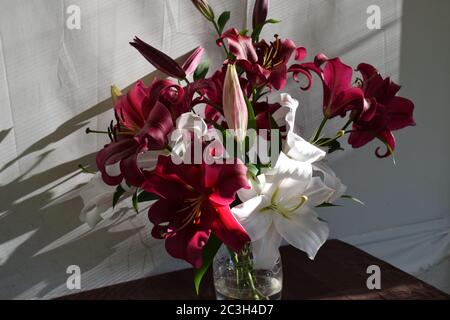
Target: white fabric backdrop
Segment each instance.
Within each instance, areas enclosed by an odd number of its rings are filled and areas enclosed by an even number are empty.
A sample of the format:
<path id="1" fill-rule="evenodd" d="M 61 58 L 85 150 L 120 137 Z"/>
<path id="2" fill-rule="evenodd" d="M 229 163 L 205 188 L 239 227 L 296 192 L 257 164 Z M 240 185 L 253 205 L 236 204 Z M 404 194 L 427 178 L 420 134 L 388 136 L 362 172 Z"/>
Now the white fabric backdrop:
<path id="1" fill-rule="evenodd" d="M 77 164 L 91 162 L 93 153 L 105 143 L 103 137 L 85 136 L 85 127 L 105 127 L 111 119 L 111 110 L 91 108 L 108 97 L 111 83 L 123 88 L 154 69 L 127 44 L 135 34 L 176 58 L 200 44 L 205 46 L 211 59 L 216 63 L 221 52 L 214 44 L 213 31 L 187 0 L 15 0 L 0 0 L 0 154 L 0 298 L 48 298 L 70 293 L 65 286 L 67 266 L 74 265 L 82 267 L 82 290 L 134 279 L 187 266 L 167 256 L 162 243 L 150 238 L 150 226 L 144 213 L 137 217 L 126 208 L 113 214 L 113 221 L 102 223 L 95 231 L 82 224 L 78 218 L 82 205 L 74 190 L 90 177 L 77 171 Z M 270 16 L 284 21 L 281 25 L 268 27 L 264 34 L 270 38 L 276 32 L 309 48 L 311 57 L 320 50 L 331 56 L 340 55 L 348 64 L 356 66 L 361 61 L 368 61 L 398 80 L 400 68 L 402 12 L 402 2 L 389 0 L 287 0 L 273 0 Z M 425 239 L 433 239 L 433 257 L 424 261 L 422 249 L 417 258 L 417 246 L 397 246 L 395 240 L 381 230 L 443 218 L 449 212 L 441 210 L 450 204 L 443 193 L 434 196 L 434 204 L 429 211 L 411 210 L 387 195 L 389 187 L 377 197 L 378 187 L 363 186 L 353 171 L 355 163 L 363 176 L 367 168 L 350 151 L 336 159 L 336 165 L 345 182 L 368 202 L 368 207 L 363 209 L 354 207 L 325 213 L 337 238 L 349 236 L 350 241 L 410 271 L 415 271 L 440 259 L 449 253 L 449 228 L 439 223 L 440 234 L 429 228 L 425 238 L 414 228 L 401 229 L 405 236 L 416 232 L 412 239 L 420 244 Z M 304 111 L 299 123 L 309 135 L 320 118 L 320 89 L 306 95 L 293 86 L 288 89 L 301 101 Z M 253 1 L 210 0 L 216 11 L 230 10 L 232 14 L 231 25 L 246 27 Z M 368 30 L 366 26 L 366 8 L 374 3 L 381 7 L 383 30 Z M 81 30 L 65 29 L 66 7 L 77 4 L 81 9 Z M 375 161 L 370 150 L 364 153 L 374 172 L 393 165 Z M 448 181 L 442 181 L 438 188 L 448 187 Z M 411 244 L 410 238 L 402 238 L 400 242 Z M 441 164 L 444 172 L 448 174 L 448 166 Z M 386 211 L 391 206 L 396 212 Z M 400 158 L 405 164 L 409 158 Z M 392 233 L 400 236 L 395 228 Z"/>

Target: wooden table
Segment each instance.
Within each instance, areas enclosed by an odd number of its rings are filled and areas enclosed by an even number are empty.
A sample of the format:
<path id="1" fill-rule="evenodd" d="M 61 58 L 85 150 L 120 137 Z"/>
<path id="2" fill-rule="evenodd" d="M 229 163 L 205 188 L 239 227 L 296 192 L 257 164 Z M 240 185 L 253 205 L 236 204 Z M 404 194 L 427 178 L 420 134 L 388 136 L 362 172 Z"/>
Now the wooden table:
<path id="1" fill-rule="evenodd" d="M 331 240 L 326 243 L 314 261 L 310 261 L 305 254 L 292 247 L 281 248 L 284 276 L 283 299 L 292 300 L 315 299 L 363 300 L 376 299 L 450 299 L 448 295 L 404 272 L 352 246 L 337 240 Z M 61 298 L 69 300 L 126 300 L 130 299 L 145 300 L 206 300 L 215 299 L 215 296 L 211 272 L 205 277 L 200 297 L 194 294 L 192 269 L 180 271 L 98 289 Z M 366 283 L 368 278 L 367 269 L 369 265 L 378 265 L 381 270 L 381 290 L 368 290 Z"/>

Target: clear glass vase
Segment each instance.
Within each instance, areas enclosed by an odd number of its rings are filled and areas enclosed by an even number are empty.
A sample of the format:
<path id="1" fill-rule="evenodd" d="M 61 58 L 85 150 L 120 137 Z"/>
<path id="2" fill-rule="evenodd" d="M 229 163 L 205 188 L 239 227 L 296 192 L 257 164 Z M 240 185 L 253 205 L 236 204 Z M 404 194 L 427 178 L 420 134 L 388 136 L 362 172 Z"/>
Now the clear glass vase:
<path id="1" fill-rule="evenodd" d="M 251 246 L 247 246 L 241 253 L 237 254 L 233 253 L 223 246 L 216 255 L 213 264 L 214 283 L 216 294 L 218 300 L 281 300 L 283 277 L 281 259 L 279 259 L 273 268 L 269 270 L 263 270 L 254 268 Z"/>

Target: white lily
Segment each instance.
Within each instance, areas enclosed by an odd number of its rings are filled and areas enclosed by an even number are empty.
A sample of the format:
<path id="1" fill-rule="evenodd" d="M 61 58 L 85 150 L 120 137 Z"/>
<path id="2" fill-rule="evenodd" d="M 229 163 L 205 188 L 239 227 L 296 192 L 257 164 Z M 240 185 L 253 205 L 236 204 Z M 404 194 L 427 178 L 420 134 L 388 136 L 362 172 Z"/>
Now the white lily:
<path id="1" fill-rule="evenodd" d="M 258 180 L 266 182 L 258 187 L 260 191 L 254 188 L 244 194 L 240 193 L 242 204 L 232 209 L 233 213 L 248 233 L 253 243 L 253 251 L 256 268 L 269 269 L 274 265 L 279 257 L 278 249 L 283 238 L 293 246 L 307 253 L 312 260 L 319 249 L 328 238 L 329 230 L 327 224 L 319 219 L 317 215 L 311 208 L 321 204 L 332 195 L 333 191 L 324 184 L 320 178 L 313 176 L 313 170 L 311 164 L 291 159 L 282 152 L 274 169 L 264 177 L 260 176 Z"/>
<path id="2" fill-rule="evenodd" d="M 295 132 L 295 123 L 296 113 L 300 103 L 288 94 L 281 94 L 280 103 L 282 106 L 280 113 L 285 113 L 286 126 L 288 131 L 285 145 L 284 146 L 284 151 L 291 159 L 312 164 L 314 176 L 318 176 L 322 178 L 323 183 L 333 190 L 333 193 L 326 202 L 332 203 L 343 196 L 347 188 L 336 175 L 331 168 L 327 165 L 325 161 L 326 152 L 319 148 L 312 145 L 297 134 Z"/>
<path id="3" fill-rule="evenodd" d="M 270 269 L 276 262 L 279 257 L 279 247 L 283 239 L 295 247 L 306 252 L 311 259 L 315 257 L 319 249 L 328 238 L 329 232 L 327 223 L 323 222 L 312 209 L 321 204 L 334 201 L 345 193 L 345 187 L 328 166 L 320 162 L 327 156 L 324 151 L 309 143 L 294 132 L 295 116 L 299 103 L 286 94 L 282 94 L 280 102 L 282 106 L 279 112 L 285 115 L 285 122 L 288 132 L 283 150 L 274 168 L 265 174 L 257 177 L 256 181 L 252 181 L 252 188 L 248 190 L 240 190 L 238 194 L 243 203 L 231 210 L 248 233 L 252 241 L 255 268 Z"/>

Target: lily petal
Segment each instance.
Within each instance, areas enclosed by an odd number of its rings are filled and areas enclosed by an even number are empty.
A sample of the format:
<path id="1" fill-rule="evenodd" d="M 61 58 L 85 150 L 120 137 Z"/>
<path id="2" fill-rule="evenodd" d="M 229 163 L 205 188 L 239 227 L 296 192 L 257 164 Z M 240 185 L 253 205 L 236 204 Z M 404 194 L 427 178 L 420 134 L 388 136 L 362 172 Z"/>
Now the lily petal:
<path id="1" fill-rule="evenodd" d="M 255 64 L 259 60 L 251 38 L 247 36 L 240 35 L 237 29 L 233 28 L 223 33 L 219 40 L 222 41 L 227 38 L 228 42 L 228 45 L 232 54 L 239 60 L 247 60 Z"/>
<path id="2" fill-rule="evenodd" d="M 246 231 L 250 237 L 252 241 L 256 241 L 264 237 L 272 223 L 272 211 L 268 211 L 262 212 L 263 207 L 267 205 L 267 203 L 262 195 L 257 197 L 249 200 L 233 208 L 232 212 L 236 218 L 240 223 Z"/>
<path id="3" fill-rule="evenodd" d="M 301 162 L 310 163 L 314 163 L 321 160 L 325 158 L 326 152 L 310 143 L 291 131 L 287 135 L 287 144 L 285 150 L 288 156 L 293 159 Z"/>
<path id="4" fill-rule="evenodd" d="M 344 195 L 347 189 L 347 188 L 336 175 L 330 167 L 323 162 L 318 162 L 313 165 L 313 170 L 319 172 L 323 177 L 323 181 L 325 185 L 329 188 L 333 190 L 333 193 L 327 201 L 333 203 Z"/>
<path id="5" fill-rule="evenodd" d="M 201 47 L 197 47 L 189 58 L 186 60 L 182 67 L 187 77 L 188 76 L 194 73 L 200 63 L 201 60 L 205 50 Z"/>
<path id="6" fill-rule="evenodd" d="M 245 230 L 242 226 L 236 219 L 228 206 L 221 206 L 209 205 L 210 210 L 206 209 L 212 217 L 213 216 L 212 212 L 215 212 L 215 218 L 211 225 L 211 229 L 218 238 L 227 246 L 231 249 L 236 252 L 240 252 L 246 244 L 251 241 L 248 235 Z"/>
<path id="7" fill-rule="evenodd" d="M 320 221 L 316 213 L 308 208 L 303 206 L 302 208 L 293 214 L 287 219 L 279 215 L 274 215 L 274 225 L 277 230 L 286 241 L 295 247 L 307 253 L 308 257 L 313 260 L 321 247 L 326 241 L 329 235 L 329 229 L 327 223 Z"/>
<path id="8" fill-rule="evenodd" d="M 281 244 L 282 240 L 281 236 L 274 226 L 272 225 L 267 231 L 264 237 L 252 243 L 252 249 L 254 265 L 254 269 L 267 270 L 271 270 L 275 266 L 276 262 L 280 259 L 280 255 L 279 248 Z"/>
<path id="9" fill-rule="evenodd" d="M 178 65 L 178 63 L 168 56 L 140 39 L 136 36 L 133 41 L 129 44 L 137 49 L 151 64 L 159 70 L 170 76 L 181 80 L 185 78 L 186 74 L 184 70 Z"/>
<path id="10" fill-rule="evenodd" d="M 315 207 L 329 201 L 333 194 L 334 190 L 325 185 L 323 181 L 318 177 L 314 177 L 306 189 L 304 194 L 308 197 L 307 205 L 310 207 Z"/>

